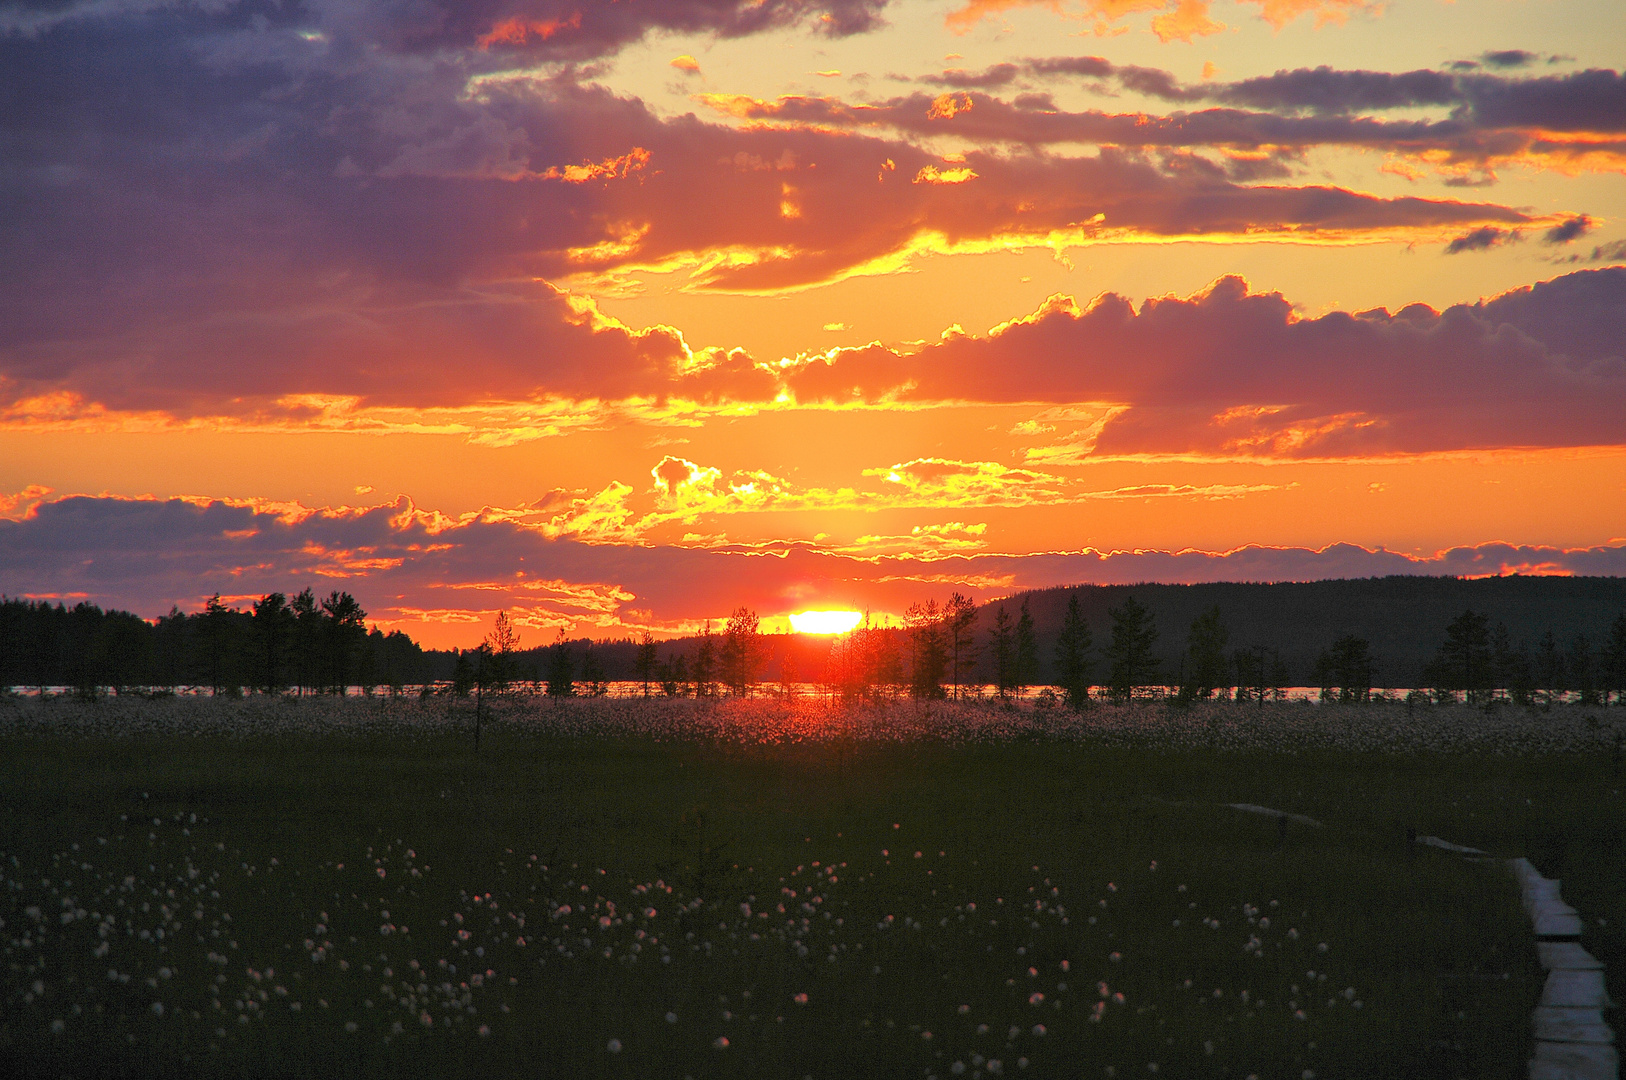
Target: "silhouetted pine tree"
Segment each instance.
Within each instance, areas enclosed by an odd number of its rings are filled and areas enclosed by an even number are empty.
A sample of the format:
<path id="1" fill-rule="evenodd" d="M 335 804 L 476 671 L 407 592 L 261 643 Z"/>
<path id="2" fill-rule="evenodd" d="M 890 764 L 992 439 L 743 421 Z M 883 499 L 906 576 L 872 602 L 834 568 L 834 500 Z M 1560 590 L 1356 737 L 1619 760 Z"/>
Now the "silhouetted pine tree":
<path id="1" fill-rule="evenodd" d="M 343 695 L 351 682 L 357 658 L 366 640 L 365 612 L 349 592 L 333 591 L 320 605 L 321 617 L 320 634 L 323 682 L 333 693 Z"/>
<path id="2" fill-rule="evenodd" d="M 1229 685 L 1229 674 L 1225 651 L 1229 638 L 1219 607 L 1216 606 L 1195 618 L 1188 633 L 1186 668 L 1180 692 L 1182 699 L 1207 699 L 1218 688 Z"/>
<path id="3" fill-rule="evenodd" d="M 747 696 L 754 686 L 761 663 L 761 648 L 758 615 L 742 605 L 731 614 L 725 625 L 720 649 L 719 664 L 721 678 L 730 693 L 736 696 Z"/>
<path id="4" fill-rule="evenodd" d="M 1110 665 L 1108 684 L 1115 697 L 1131 701 L 1137 688 L 1153 684 L 1158 677 L 1160 665 L 1151 652 L 1159 636 L 1152 614 L 1130 595 L 1120 607 L 1108 609 L 1112 624 L 1112 639 L 1105 652 Z"/>
<path id="5" fill-rule="evenodd" d="M 1603 688 L 1603 703 L 1607 705 L 1609 692 L 1615 693 L 1617 704 L 1626 705 L 1626 612 L 1622 612 L 1613 623 L 1608 643 L 1605 647 L 1600 683 Z"/>
<path id="6" fill-rule="evenodd" d="M 942 685 L 948 661 L 944 616 L 934 599 L 928 599 L 925 604 L 913 604 L 905 611 L 905 624 L 910 637 L 911 663 L 910 687 L 912 696 L 918 699 L 940 698 L 944 696 Z"/>
<path id="7" fill-rule="evenodd" d="M 1023 597 L 1014 633 L 1015 667 L 1014 687 L 1019 691 L 1036 682 L 1039 676 L 1039 661 L 1034 619 L 1031 612 L 1028 597 Z"/>
<path id="8" fill-rule="evenodd" d="M 203 677 L 202 681 L 211 688 L 211 694 L 218 695 L 225 691 L 231 678 L 236 643 L 233 639 L 230 612 L 216 592 L 206 603 L 204 611 L 198 616 L 198 632 L 195 636 L 199 649 L 197 660 Z"/>
<path id="9" fill-rule="evenodd" d="M 693 666 L 693 677 L 696 697 L 701 698 L 716 696 L 716 644 L 710 620 L 707 620 L 702 631 Z"/>
<path id="10" fill-rule="evenodd" d="M 1583 633 L 1573 638 L 1565 657 L 1565 689 L 1576 693 L 1580 703 L 1590 705 L 1599 704 L 1596 676 L 1597 664 L 1590 642 Z"/>
<path id="11" fill-rule="evenodd" d="M 585 648 L 582 662 L 581 679 L 586 685 L 588 695 L 594 697 L 604 696 L 607 691 L 607 677 L 602 661 L 590 640 Z"/>
<path id="12" fill-rule="evenodd" d="M 976 665 L 977 655 L 973 631 L 978 615 L 977 607 L 969 598 L 955 591 L 943 609 L 943 614 L 951 663 L 950 673 L 954 688 L 954 695 L 957 699 L 961 696 L 963 679 Z"/>
<path id="13" fill-rule="evenodd" d="M 1327 650 L 1322 653 L 1316 665 L 1316 683 L 1321 689 L 1323 701 L 1334 700 L 1347 703 L 1369 701 L 1373 673 L 1368 640 L 1355 635 L 1342 636 Z"/>
<path id="14" fill-rule="evenodd" d="M 1535 671 L 1537 688 L 1541 691 L 1545 704 L 1549 706 L 1559 699 L 1564 689 L 1565 675 L 1564 657 L 1553 632 L 1550 628 L 1538 641 L 1535 653 Z"/>
<path id="15" fill-rule="evenodd" d="M 557 698 L 572 696 L 574 692 L 574 663 L 562 627 L 549 654 L 546 677 L 547 693 Z"/>
<path id="16" fill-rule="evenodd" d="M 1001 698 L 1006 697 L 1016 684 L 1014 638 L 1011 618 L 1003 604 L 995 610 L 993 624 L 988 633 L 988 647 L 993 661 L 996 690 Z"/>
<path id="17" fill-rule="evenodd" d="M 1447 626 L 1445 641 L 1441 643 L 1434 659 L 1425 669 L 1425 676 L 1437 690 L 1454 699 L 1455 693 L 1462 692 L 1470 703 L 1480 703 L 1489 699 L 1493 686 L 1493 667 L 1487 616 L 1466 610 Z"/>
<path id="18" fill-rule="evenodd" d="M 307 587 L 295 596 L 289 604 L 295 618 L 294 635 L 294 656 L 300 694 L 315 692 L 320 683 L 319 668 L 322 632 L 322 615 L 312 590 Z"/>
<path id="19" fill-rule="evenodd" d="M 288 643 L 292 636 L 295 619 L 293 611 L 289 608 L 285 594 L 276 591 L 254 602 L 252 619 L 261 665 L 261 675 L 259 682 L 267 694 L 275 694 L 285 683 L 285 659 Z"/>
<path id="20" fill-rule="evenodd" d="M 1083 708 L 1088 700 L 1093 662 L 1090 657 L 1093 647 L 1092 631 L 1081 612 L 1077 590 L 1070 595 L 1067 609 L 1057 641 L 1054 656 L 1058 683 L 1063 690 L 1068 705 L 1076 710 Z"/>
<path id="21" fill-rule="evenodd" d="M 635 661 L 635 674 L 643 683 L 643 695 L 646 699 L 650 697 L 651 689 L 651 682 L 656 676 L 658 660 L 656 642 L 651 633 L 645 630 L 639 643 Z"/>

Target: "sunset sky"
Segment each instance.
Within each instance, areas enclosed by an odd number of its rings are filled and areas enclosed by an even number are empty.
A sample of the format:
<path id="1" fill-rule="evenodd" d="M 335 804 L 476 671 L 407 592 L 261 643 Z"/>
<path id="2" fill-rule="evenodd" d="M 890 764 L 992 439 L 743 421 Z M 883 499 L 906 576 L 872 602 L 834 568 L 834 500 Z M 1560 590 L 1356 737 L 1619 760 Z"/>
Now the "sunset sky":
<path id="1" fill-rule="evenodd" d="M 435 645 L 473 645 L 506 608 L 531 645 L 569 634 L 686 633 L 744 603 L 775 630 L 804 608 L 866 608 L 893 617 L 918 600 L 1092 581 L 1298 580 L 1394 573 L 1626 573 L 1626 28 L 1618 0 L 758 0 L 193 0 L 0 0 L 0 593 L 159 612 L 310 587 L 352 591 L 377 623 Z"/>

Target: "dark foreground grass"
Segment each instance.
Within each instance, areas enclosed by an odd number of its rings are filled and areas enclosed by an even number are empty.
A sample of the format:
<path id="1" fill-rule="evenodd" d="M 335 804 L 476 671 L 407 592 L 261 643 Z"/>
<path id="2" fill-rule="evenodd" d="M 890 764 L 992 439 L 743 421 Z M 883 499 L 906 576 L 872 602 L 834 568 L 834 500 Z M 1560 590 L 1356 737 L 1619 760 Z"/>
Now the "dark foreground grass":
<path id="1" fill-rule="evenodd" d="M 464 740 L 336 738 L 76 740 L 20 737 L 1 744 L 0 1053 L 20 1074 L 67 1076 L 947 1077 L 963 1076 L 1522 1077 L 1541 974 L 1512 880 L 1498 865 L 1405 845 L 1405 829 L 1534 859 L 1589 921 L 1587 943 L 1621 984 L 1622 800 L 1608 761 L 1583 756 L 1450 758 L 1104 750 L 1071 743 L 733 746 L 495 734 L 476 757 Z M 1321 819 L 1321 829 L 1221 808 L 1225 802 L 1258 803 Z"/>

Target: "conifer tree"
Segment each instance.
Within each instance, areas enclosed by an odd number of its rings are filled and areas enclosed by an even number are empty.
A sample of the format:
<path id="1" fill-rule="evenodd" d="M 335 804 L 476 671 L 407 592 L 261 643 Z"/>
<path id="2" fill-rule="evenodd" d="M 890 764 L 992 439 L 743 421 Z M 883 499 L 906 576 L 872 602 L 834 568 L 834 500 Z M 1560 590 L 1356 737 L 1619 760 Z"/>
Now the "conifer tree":
<path id="1" fill-rule="evenodd" d="M 548 694 L 556 698 L 568 697 L 574 695 L 574 680 L 575 670 L 570 648 L 566 641 L 563 628 L 559 628 L 555 642 L 550 651 L 546 676 L 546 686 Z"/>
<path id="2" fill-rule="evenodd" d="M 951 662 L 950 672 L 956 700 L 962 695 L 962 677 L 973 669 L 977 659 L 973 633 L 973 628 L 979 614 L 973 600 L 955 591 L 943 608 L 943 617 L 946 630 Z"/>
<path id="3" fill-rule="evenodd" d="M 1602 704 L 1607 705 L 1610 691 L 1616 695 L 1617 704 L 1626 705 L 1626 612 L 1622 612 L 1613 623 L 1608 643 L 1604 650 L 1603 670 L 1600 681 L 1603 688 Z"/>
<path id="4" fill-rule="evenodd" d="M 1016 624 L 1014 647 L 1015 672 L 1014 685 L 1019 691 L 1036 682 L 1039 674 L 1039 659 L 1034 620 L 1030 610 L 1028 597 L 1024 596 Z"/>
<path id="5" fill-rule="evenodd" d="M 198 637 L 202 648 L 201 661 L 204 675 L 213 695 L 218 696 L 226 689 L 234 656 L 230 612 L 216 592 L 206 603 L 204 611 L 198 618 L 200 631 Z"/>
<path id="6" fill-rule="evenodd" d="M 1219 607 L 1215 607 L 1199 615 L 1192 623 L 1188 634 L 1187 665 L 1180 693 L 1183 699 L 1207 699 L 1218 688 L 1229 685 L 1225 648 L 1229 640 Z"/>
<path id="7" fill-rule="evenodd" d="M 334 591 L 319 605 L 322 617 L 321 632 L 322 663 L 325 683 L 335 694 L 344 695 L 354 672 L 356 659 L 366 639 L 365 612 L 349 592 Z"/>
<path id="8" fill-rule="evenodd" d="M 607 692 L 607 676 L 601 659 L 590 640 L 585 649 L 582 662 L 581 679 L 586 684 L 589 696 L 596 697 L 604 696 Z"/>
<path id="9" fill-rule="evenodd" d="M 520 635 L 514 628 L 506 610 L 500 610 L 495 617 L 493 629 L 483 642 L 488 655 L 486 684 L 499 693 L 507 689 L 515 674 L 516 655 L 520 644 Z"/>
<path id="10" fill-rule="evenodd" d="M 293 629 L 294 617 L 284 593 L 274 592 L 253 603 L 252 617 L 263 665 L 263 685 L 267 695 L 275 694 L 284 683 L 283 676 L 286 643 Z"/>
<path id="11" fill-rule="evenodd" d="M 795 696 L 795 685 L 799 676 L 799 668 L 793 649 L 793 639 L 787 634 L 783 639 L 784 648 L 780 661 L 779 678 L 782 697 L 788 700 Z"/>
<path id="12" fill-rule="evenodd" d="M 1558 645 L 1553 631 L 1549 629 L 1537 643 L 1535 661 L 1537 686 L 1542 691 L 1545 704 L 1550 707 L 1560 696 L 1563 689 L 1565 671 L 1564 656 Z"/>
<path id="13" fill-rule="evenodd" d="M 1093 666 L 1090 656 L 1093 646 L 1092 632 L 1081 611 L 1078 592 L 1076 588 L 1070 595 L 1067 609 L 1057 641 L 1054 656 L 1058 682 L 1064 692 L 1067 704 L 1075 710 L 1081 709 L 1088 703 L 1091 673 Z"/>
<path id="14" fill-rule="evenodd" d="M 719 656 L 722 680 L 733 696 L 746 696 L 754 685 L 761 660 L 761 650 L 758 615 L 744 605 L 733 611 L 724 628 Z"/>
<path id="15" fill-rule="evenodd" d="M 996 690 L 1001 698 L 1005 698 L 1014 687 L 1016 679 L 1014 638 L 1012 621 L 1005 607 L 1002 603 L 994 613 L 993 625 L 989 630 L 988 644 L 993 660 Z"/>
<path id="16" fill-rule="evenodd" d="M 1584 634 L 1578 634 L 1573 639 L 1565 657 L 1565 689 L 1575 691 L 1581 704 L 1591 705 L 1599 703 L 1596 676 L 1598 664 L 1589 640 Z"/>
<path id="17" fill-rule="evenodd" d="M 1491 656 L 1487 616 L 1467 610 L 1447 627 L 1447 639 L 1440 647 L 1434 662 L 1428 670 L 1430 679 L 1439 687 L 1462 691 L 1469 702 L 1478 703 L 1488 698 L 1492 683 Z"/>
<path id="18" fill-rule="evenodd" d="M 942 684 L 948 660 L 943 613 L 933 599 L 928 599 L 924 604 L 913 604 L 905 611 L 905 624 L 910 636 L 911 662 L 911 695 L 918 699 L 939 698 L 943 696 Z"/>
<path id="19" fill-rule="evenodd" d="M 1121 700 L 1132 700 L 1137 688 L 1152 684 L 1159 674 L 1160 665 L 1151 651 L 1159 636 L 1155 624 L 1155 617 L 1131 595 L 1120 607 L 1108 609 L 1113 622 L 1111 642 L 1105 651 L 1110 665 L 1108 684 L 1114 695 Z"/>
<path id="20" fill-rule="evenodd" d="M 651 633 L 646 630 L 639 641 L 635 661 L 635 674 L 643 683 L 643 695 L 646 699 L 650 697 L 651 680 L 655 677 L 657 666 L 657 644 Z"/>
<path id="21" fill-rule="evenodd" d="M 1334 700 L 1342 702 L 1366 702 L 1370 700 L 1372 667 L 1367 640 L 1355 635 L 1344 635 L 1322 653 L 1316 664 L 1316 683 L 1322 688 L 1322 701 Z"/>
<path id="22" fill-rule="evenodd" d="M 297 680 L 301 694 L 313 692 L 320 682 L 317 672 L 322 626 L 322 616 L 311 588 L 307 587 L 295 596 L 290 603 L 294 618 L 294 650 L 297 667 Z"/>
<path id="23" fill-rule="evenodd" d="M 716 692 L 716 645 L 711 622 L 707 620 L 704 626 L 697 649 L 692 673 L 696 696 L 701 698 L 714 696 Z"/>

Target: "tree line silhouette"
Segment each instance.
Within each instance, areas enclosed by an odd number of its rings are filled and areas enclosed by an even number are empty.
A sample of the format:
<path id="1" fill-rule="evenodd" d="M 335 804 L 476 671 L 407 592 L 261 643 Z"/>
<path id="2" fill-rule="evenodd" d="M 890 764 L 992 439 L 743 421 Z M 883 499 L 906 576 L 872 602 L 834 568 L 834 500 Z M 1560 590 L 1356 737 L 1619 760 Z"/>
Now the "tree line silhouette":
<path id="1" fill-rule="evenodd" d="M 1040 701 L 1082 707 L 1096 695 L 1118 701 L 1165 696 L 1181 702 L 1219 697 L 1262 702 L 1297 684 L 1318 687 L 1323 701 L 1366 702 L 1380 683 L 1378 654 L 1365 634 L 1342 631 L 1319 649 L 1307 670 L 1290 668 L 1276 635 L 1260 635 L 1258 605 L 1241 605 L 1255 632 L 1233 635 L 1225 610 L 1213 603 L 1191 614 L 1183 640 L 1162 644 L 1157 612 L 1140 597 L 1214 595 L 1214 587 L 1079 587 L 1030 593 L 980 607 L 960 593 L 910 606 L 899 626 L 879 626 L 867 612 L 855 630 L 832 640 L 762 633 L 757 613 L 742 605 L 722 625 L 686 639 L 567 640 L 561 630 L 552 645 L 524 650 L 506 611 L 478 648 L 441 652 L 422 649 L 405 634 L 366 628 L 366 613 L 348 592 L 269 594 L 238 610 L 214 595 L 198 613 L 171 612 L 151 622 L 125 611 L 0 597 L 0 686 L 71 687 L 85 693 L 199 686 L 218 692 L 335 692 L 351 686 L 425 686 L 476 697 L 477 718 L 484 696 L 522 684 L 555 696 L 604 694 L 612 681 L 633 681 L 644 696 L 745 696 L 769 681 L 780 694 L 810 682 L 845 700 L 962 698 L 987 692 L 1008 699 L 1040 686 Z M 1586 704 L 1626 703 L 1626 609 L 1594 640 L 1584 632 L 1515 638 L 1506 621 L 1470 607 L 1435 631 L 1434 647 L 1414 683 L 1437 699 L 1546 705 L 1572 695 Z M 1089 611 L 1111 596 L 1099 648 Z M 1282 586 L 1228 586 L 1243 597 L 1283 595 Z M 1402 579 L 1374 579 L 1391 593 Z M 1405 620 L 1408 612 L 1390 608 L 1389 620 Z M 1441 579 L 1420 579 L 1426 591 Z"/>
<path id="2" fill-rule="evenodd" d="M 198 613 L 183 613 L 176 608 L 151 622 L 124 610 L 103 610 L 95 605 L 0 598 L 0 686 L 67 687 L 89 695 L 107 687 L 116 693 L 187 686 L 208 687 L 215 693 L 236 694 L 247 689 L 312 693 L 339 691 L 348 686 L 406 685 L 432 677 L 433 659 L 404 633 L 367 629 L 365 612 L 350 593 L 335 591 L 320 600 L 309 587 L 292 597 L 274 592 L 254 602 L 248 611 L 228 606 L 215 594 Z"/>

